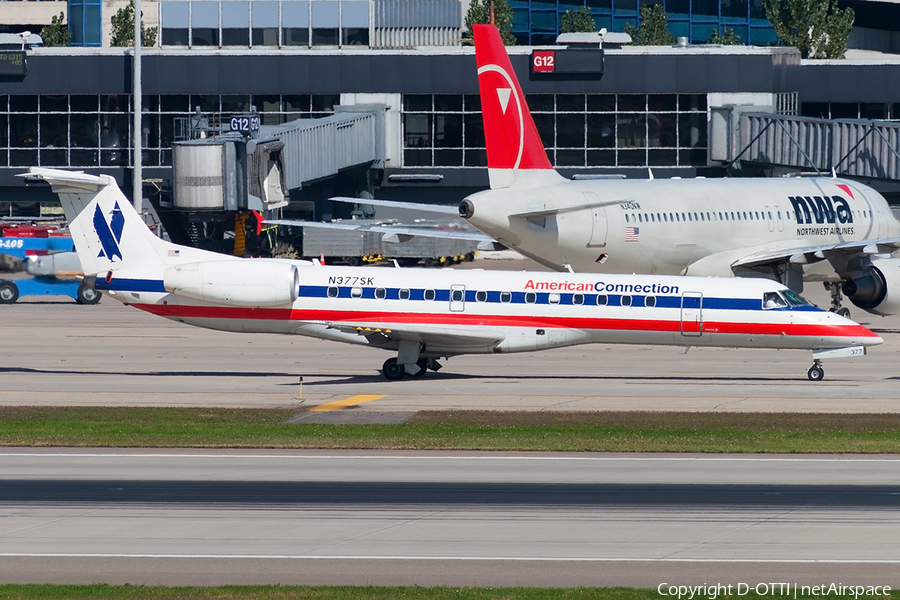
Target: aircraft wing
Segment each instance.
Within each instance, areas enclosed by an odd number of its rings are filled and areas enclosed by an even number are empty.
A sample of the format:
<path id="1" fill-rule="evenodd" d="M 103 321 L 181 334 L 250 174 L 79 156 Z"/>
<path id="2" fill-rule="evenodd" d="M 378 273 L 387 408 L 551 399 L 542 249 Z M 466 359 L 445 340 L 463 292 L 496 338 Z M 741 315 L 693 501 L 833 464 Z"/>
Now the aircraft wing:
<path id="1" fill-rule="evenodd" d="M 366 324 L 355 322 L 331 322 L 327 324 L 329 328 L 366 337 L 373 336 L 399 341 L 413 341 L 443 348 L 450 348 L 454 347 L 467 348 L 475 346 L 490 346 L 501 342 L 506 338 L 503 334 L 486 330 L 479 327 L 450 327 L 434 325 L 422 325 L 405 323 L 392 325 L 383 323 L 375 324 Z"/>
<path id="2" fill-rule="evenodd" d="M 459 210 L 457 206 L 452 206 L 394 201 L 345 197 L 338 196 L 336 197 L 330 197 L 329 200 L 346 203 L 371 205 L 402 209 L 415 210 L 459 217 Z"/>
<path id="3" fill-rule="evenodd" d="M 401 243 L 418 236 L 423 237 L 468 240 L 493 244 L 494 239 L 479 232 L 456 230 L 446 230 L 423 227 L 413 227 L 400 225 L 378 224 L 350 221 L 336 222 L 297 221 L 273 219 L 264 221 L 268 224 L 302 227 L 367 231 L 382 233 L 385 242 L 394 243 Z"/>
<path id="4" fill-rule="evenodd" d="M 539 206 L 533 207 L 523 212 L 510 214 L 510 217 L 527 218 L 556 215 L 562 213 L 571 212 L 600 207 L 613 206 L 633 201 L 629 199 L 616 199 L 614 200 L 605 200 L 585 203 L 557 208 L 546 208 L 546 206 Z"/>
<path id="5" fill-rule="evenodd" d="M 740 267 L 751 267 L 786 260 L 794 264 L 808 264 L 827 259 L 833 262 L 837 259 L 846 261 L 860 255 L 887 254 L 900 249 L 900 238 L 880 238 L 882 239 L 854 241 L 838 244 L 816 245 L 770 249 L 752 253 L 730 264 L 733 269 Z"/>

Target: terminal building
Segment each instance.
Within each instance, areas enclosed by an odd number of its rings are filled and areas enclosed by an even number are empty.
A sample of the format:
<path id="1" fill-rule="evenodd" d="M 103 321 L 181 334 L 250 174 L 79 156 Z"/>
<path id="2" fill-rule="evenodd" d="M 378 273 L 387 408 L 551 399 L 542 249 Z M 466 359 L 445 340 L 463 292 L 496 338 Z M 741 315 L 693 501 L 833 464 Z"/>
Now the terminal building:
<path id="1" fill-rule="evenodd" d="M 461 44 L 464 7 L 455 0 L 167 0 L 145 3 L 160 29 L 159 46 L 143 52 L 142 158 L 145 193 L 172 190 L 173 144 L 197 138 L 201 129 L 234 115 L 257 114 L 263 127 L 287 124 L 370 109 L 379 115 L 372 126 L 377 148 L 359 164 L 335 163 L 330 172 L 291 178 L 306 164 L 322 160 L 326 150 L 313 144 L 297 146 L 284 163 L 290 212 L 312 212 L 315 219 L 339 213 L 321 201 L 336 194 L 452 203 L 488 185 L 474 50 Z M 669 177 L 765 175 L 835 168 L 816 159 L 761 160 L 748 135 L 735 137 L 746 115 L 757 112 L 787 118 L 803 116 L 825 119 L 900 120 L 900 57 L 884 54 L 867 60 L 802 61 L 796 49 L 767 46 L 709 46 L 690 43 L 674 47 L 606 47 L 603 68 L 590 73 L 533 73 L 531 68 L 532 46 L 510 47 L 510 55 L 552 163 L 567 177 L 623 176 L 628 177 Z M 131 188 L 131 51 L 106 47 L 34 48 L 27 49 L 22 72 L 6 69 L 0 78 L 0 217 L 37 215 L 42 202 L 52 202 L 46 189 L 26 186 L 18 176 L 31 166 L 74 169 L 114 174 L 128 195 Z M 515 4 L 518 25 L 527 14 L 527 30 L 516 31 L 520 41 L 541 44 L 554 41 L 556 30 L 539 28 L 541 9 L 558 16 L 568 5 Z M 887 150 L 869 156 L 869 170 L 835 169 L 864 180 L 893 197 L 895 176 L 876 167 Z M 626 5 L 610 0 L 592 5 L 596 15 L 609 13 L 609 27 L 619 30 L 618 11 Z M 749 42 L 767 43 L 766 33 L 753 34 L 754 20 L 744 25 Z M 897 135 L 887 122 L 871 138 Z M 687 38 L 697 41 L 696 23 L 690 20 Z M 716 4 L 721 25 L 726 2 Z M 750 20 L 755 2 L 743 3 Z"/>

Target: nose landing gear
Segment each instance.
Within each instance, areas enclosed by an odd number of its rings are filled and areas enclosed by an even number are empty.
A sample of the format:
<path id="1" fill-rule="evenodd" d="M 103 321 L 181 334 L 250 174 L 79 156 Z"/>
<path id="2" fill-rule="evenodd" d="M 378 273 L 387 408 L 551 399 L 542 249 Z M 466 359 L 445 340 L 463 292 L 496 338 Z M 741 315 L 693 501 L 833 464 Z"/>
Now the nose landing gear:
<path id="1" fill-rule="evenodd" d="M 850 310 L 842 305 L 841 283 L 824 282 L 824 287 L 831 293 L 831 306 L 828 310 L 846 318 L 850 318 Z"/>
<path id="2" fill-rule="evenodd" d="M 825 373 L 821 360 L 817 359 L 814 359 L 814 364 L 809 369 L 807 374 L 810 381 L 820 381 L 824 379 Z"/>

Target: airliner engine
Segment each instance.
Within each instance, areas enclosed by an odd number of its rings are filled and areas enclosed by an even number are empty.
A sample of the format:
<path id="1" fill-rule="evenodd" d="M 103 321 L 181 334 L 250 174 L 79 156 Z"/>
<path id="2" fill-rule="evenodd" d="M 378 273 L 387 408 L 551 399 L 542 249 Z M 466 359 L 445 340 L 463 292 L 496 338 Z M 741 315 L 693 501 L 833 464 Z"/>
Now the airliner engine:
<path id="1" fill-rule="evenodd" d="M 876 314 L 886 316 L 900 313 L 900 259 L 893 258 L 879 258 L 873 259 L 868 267 L 857 277 L 844 281 L 842 288 L 843 293 L 858 307 Z"/>
<path id="2" fill-rule="evenodd" d="M 166 268 L 163 279 L 164 290 L 176 295 L 201 301 L 231 306 L 264 307 L 286 306 L 297 300 L 299 289 L 299 273 L 296 266 L 284 261 L 258 259 L 254 260 L 227 260 L 176 265 Z"/>

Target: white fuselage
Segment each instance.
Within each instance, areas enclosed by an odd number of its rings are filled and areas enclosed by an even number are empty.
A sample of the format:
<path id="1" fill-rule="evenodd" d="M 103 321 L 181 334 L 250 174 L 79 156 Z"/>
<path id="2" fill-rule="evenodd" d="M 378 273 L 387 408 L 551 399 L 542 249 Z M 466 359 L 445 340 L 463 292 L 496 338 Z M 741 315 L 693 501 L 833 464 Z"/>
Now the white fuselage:
<path id="1" fill-rule="evenodd" d="M 468 197 L 475 210 L 468 222 L 496 239 L 547 266 L 562 271 L 569 265 L 577 272 L 652 273 L 676 275 L 734 276 L 733 263 L 752 254 L 805 248 L 854 241 L 900 236 L 900 226 L 883 197 L 871 188 L 852 181 L 823 178 L 788 178 L 780 179 L 738 179 L 562 181 L 556 185 L 488 190 Z M 559 213 L 551 216 L 526 219 L 509 215 L 541 208 L 561 208 L 601 201 L 621 201 L 618 205 Z M 807 268 L 807 279 L 837 280 L 827 260 Z"/>
<path id="2" fill-rule="evenodd" d="M 471 353 L 523 352 L 588 343 L 614 343 L 810 349 L 859 347 L 881 343 L 880 338 L 855 322 L 806 304 L 766 310 L 762 303 L 766 293 L 783 293 L 785 287 L 767 280 L 464 270 L 400 269 L 369 267 L 317 267 L 298 264 L 300 283 L 297 301 L 281 307 L 249 307 L 214 305 L 164 292 L 161 282 L 143 276 L 138 285 L 126 277 L 113 278 L 108 284 L 98 280 L 97 287 L 138 308 L 187 324 L 228 331 L 296 334 L 396 350 L 400 339 L 418 339 L 422 345 L 421 355 L 434 357 Z"/>

